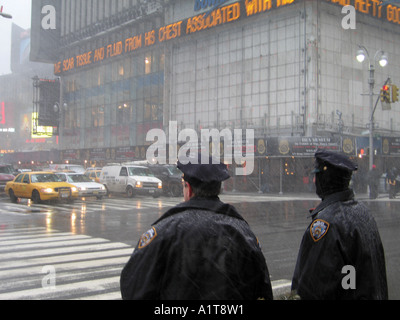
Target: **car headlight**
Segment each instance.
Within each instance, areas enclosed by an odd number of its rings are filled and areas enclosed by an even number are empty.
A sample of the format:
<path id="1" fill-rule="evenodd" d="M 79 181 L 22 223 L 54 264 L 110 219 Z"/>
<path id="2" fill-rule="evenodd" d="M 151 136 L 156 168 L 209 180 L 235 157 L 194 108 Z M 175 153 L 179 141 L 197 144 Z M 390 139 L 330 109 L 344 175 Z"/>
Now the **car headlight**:
<path id="1" fill-rule="evenodd" d="M 88 188 L 85 187 L 82 187 L 78 188 L 79 190 L 84 191 Z"/>
<path id="2" fill-rule="evenodd" d="M 76 192 L 79 190 L 75 187 L 72 187 L 71 190 L 72 192 Z"/>
<path id="3" fill-rule="evenodd" d="M 41 189 L 41 193 L 53 193 L 53 189 L 51 188 L 44 188 L 46 189 Z"/>
<path id="4" fill-rule="evenodd" d="M 161 189 L 162 189 L 162 182 L 159 182 L 158 184 L 158 188 Z"/>
<path id="5" fill-rule="evenodd" d="M 138 182 L 137 180 L 136 185 L 137 188 L 141 188 L 142 186 L 142 184 L 139 180 Z"/>
<path id="6" fill-rule="evenodd" d="M 106 189 L 105 186 L 101 186 L 100 188 L 101 190 L 105 190 Z"/>

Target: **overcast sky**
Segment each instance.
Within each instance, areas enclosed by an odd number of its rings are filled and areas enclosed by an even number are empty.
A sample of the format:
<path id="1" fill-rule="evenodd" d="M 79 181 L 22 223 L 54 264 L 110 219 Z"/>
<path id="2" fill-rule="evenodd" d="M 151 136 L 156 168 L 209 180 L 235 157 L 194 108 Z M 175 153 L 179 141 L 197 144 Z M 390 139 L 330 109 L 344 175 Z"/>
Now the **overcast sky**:
<path id="1" fill-rule="evenodd" d="M 8 74 L 11 73 L 10 68 L 10 61 L 11 39 L 11 27 L 12 22 L 25 29 L 29 29 L 31 24 L 31 0 L 0 0 L 0 6 L 3 6 L 3 12 L 11 14 L 13 16 L 12 20 L 0 17 L 0 75 Z"/>

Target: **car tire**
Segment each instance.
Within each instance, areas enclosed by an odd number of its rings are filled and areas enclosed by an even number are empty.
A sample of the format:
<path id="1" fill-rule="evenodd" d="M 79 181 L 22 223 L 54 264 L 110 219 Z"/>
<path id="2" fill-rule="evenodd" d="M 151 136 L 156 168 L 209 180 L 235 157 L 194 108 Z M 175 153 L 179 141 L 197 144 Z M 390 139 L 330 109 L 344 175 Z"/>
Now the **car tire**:
<path id="1" fill-rule="evenodd" d="M 127 197 L 132 198 L 134 197 L 134 190 L 132 186 L 128 186 L 126 189 L 126 193 Z"/>
<path id="2" fill-rule="evenodd" d="M 9 196 L 12 203 L 17 203 L 18 199 L 15 195 L 12 189 L 10 189 L 9 192 Z"/>
<path id="3" fill-rule="evenodd" d="M 170 192 L 171 196 L 176 197 L 178 197 L 182 195 L 182 186 L 174 183 L 170 185 Z"/>
<path id="4" fill-rule="evenodd" d="M 111 193 L 110 192 L 107 186 L 105 184 L 104 186 L 106 189 L 106 197 L 109 197 Z"/>
<path id="5" fill-rule="evenodd" d="M 38 191 L 36 190 L 35 189 L 32 193 L 32 195 L 31 199 L 34 203 L 39 204 L 41 203 L 40 195 Z"/>

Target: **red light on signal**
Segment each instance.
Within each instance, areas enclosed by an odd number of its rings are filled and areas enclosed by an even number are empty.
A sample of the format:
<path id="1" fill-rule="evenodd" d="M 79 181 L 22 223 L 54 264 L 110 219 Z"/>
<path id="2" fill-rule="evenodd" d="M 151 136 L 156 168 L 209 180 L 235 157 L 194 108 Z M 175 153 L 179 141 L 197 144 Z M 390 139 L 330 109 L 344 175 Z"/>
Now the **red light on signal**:
<path id="1" fill-rule="evenodd" d="M 389 90 L 389 86 L 387 85 L 385 85 L 385 87 L 384 85 L 382 89 L 386 91 Z"/>
<path id="2" fill-rule="evenodd" d="M 6 124 L 5 111 L 5 104 L 4 102 L 0 102 L 0 124 L 4 125 Z"/>

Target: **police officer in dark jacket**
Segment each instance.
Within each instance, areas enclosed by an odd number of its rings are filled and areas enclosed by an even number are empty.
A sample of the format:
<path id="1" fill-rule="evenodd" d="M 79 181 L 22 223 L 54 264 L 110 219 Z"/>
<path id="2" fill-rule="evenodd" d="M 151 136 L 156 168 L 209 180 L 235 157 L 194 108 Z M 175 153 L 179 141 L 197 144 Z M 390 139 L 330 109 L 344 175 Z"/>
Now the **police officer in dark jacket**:
<path id="1" fill-rule="evenodd" d="M 305 233 L 302 240 L 292 283 L 292 290 L 296 291 L 301 299 L 379 299 L 388 299 L 386 272 L 384 251 L 377 226 L 374 219 L 365 206 L 355 200 L 353 191 L 348 187 L 353 171 L 357 170 L 357 166 L 346 157 L 337 153 L 318 150 L 315 155 L 316 159 L 316 192 L 322 200 L 318 207 L 311 212 L 312 221 Z"/>
<path id="2" fill-rule="evenodd" d="M 238 300 L 273 299 L 268 269 L 257 239 L 244 219 L 231 205 L 221 202 L 218 197 L 221 187 L 221 182 L 230 178 L 225 164 L 212 164 L 210 157 L 208 164 L 200 164 L 200 156 L 185 165 L 178 161 L 178 167 L 183 173 L 184 202 L 166 212 L 141 238 L 129 261 L 122 271 L 120 282 L 122 299 L 136 299 L 169 300 L 186 299 L 190 300 L 211 299 L 226 300 L 233 299 Z"/>

